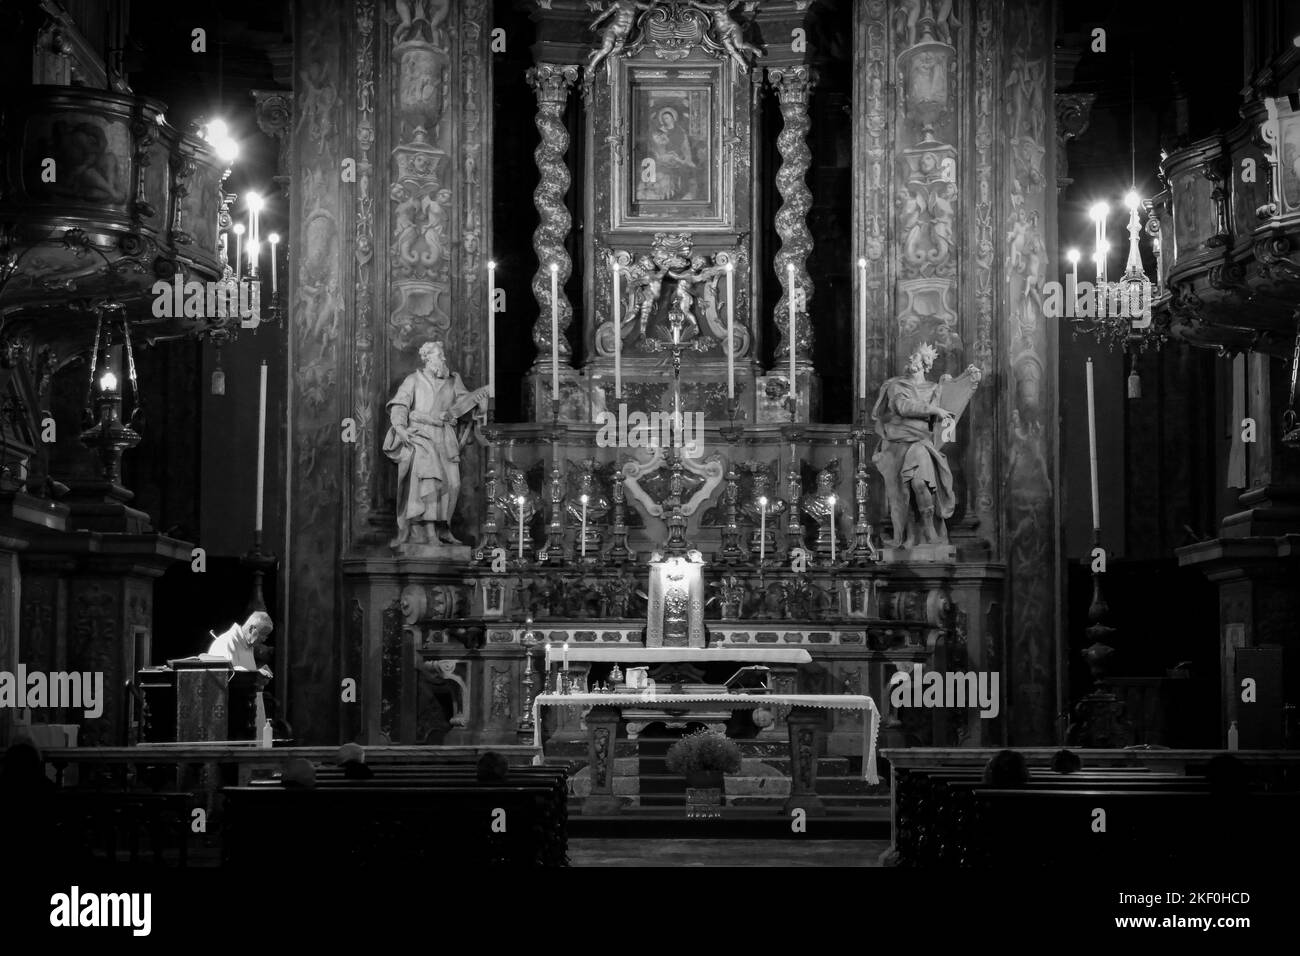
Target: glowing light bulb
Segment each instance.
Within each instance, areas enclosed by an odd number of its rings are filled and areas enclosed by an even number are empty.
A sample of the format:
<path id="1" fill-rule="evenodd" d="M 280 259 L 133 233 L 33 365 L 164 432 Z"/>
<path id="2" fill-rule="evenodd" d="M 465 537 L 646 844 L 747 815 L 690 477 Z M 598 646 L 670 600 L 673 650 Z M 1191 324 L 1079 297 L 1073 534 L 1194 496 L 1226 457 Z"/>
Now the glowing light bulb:
<path id="1" fill-rule="evenodd" d="M 105 392 L 117 391 L 118 382 L 116 376 L 110 371 L 106 371 L 100 380 L 101 390 Z"/>
<path id="2" fill-rule="evenodd" d="M 1141 200 L 1136 191 L 1130 190 L 1124 197 L 1125 206 L 1131 211 L 1137 210 L 1141 204 Z"/>
<path id="3" fill-rule="evenodd" d="M 205 135 L 209 142 L 215 143 L 229 137 L 228 125 L 222 119 L 217 118 L 208 122 L 205 128 Z"/>
<path id="4" fill-rule="evenodd" d="M 234 162 L 238 157 L 240 151 L 238 143 L 229 138 L 216 141 L 213 145 L 219 159 L 223 162 L 228 164 Z"/>

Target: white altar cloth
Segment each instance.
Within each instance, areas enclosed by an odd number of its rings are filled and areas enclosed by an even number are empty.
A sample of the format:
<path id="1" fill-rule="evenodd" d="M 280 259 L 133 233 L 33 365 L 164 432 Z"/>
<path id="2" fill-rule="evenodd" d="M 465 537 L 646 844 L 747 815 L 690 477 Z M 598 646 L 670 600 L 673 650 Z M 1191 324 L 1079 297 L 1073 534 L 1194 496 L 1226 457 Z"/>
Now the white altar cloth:
<path id="1" fill-rule="evenodd" d="M 569 643 L 568 648 L 568 659 L 573 662 L 624 662 L 654 664 L 665 662 L 680 662 L 684 663 L 707 662 L 779 663 L 800 664 L 811 663 L 812 657 L 805 648 L 728 646 L 705 648 L 671 647 L 649 647 L 622 645 L 579 644 Z M 563 660 L 564 644 L 553 642 L 546 645 L 546 659 L 548 664 Z"/>
<path id="2" fill-rule="evenodd" d="M 774 705 L 796 706 L 824 709 L 863 710 L 863 779 L 872 784 L 879 784 L 875 757 L 879 725 L 879 712 L 872 698 L 864 695 L 736 694 L 669 694 L 645 692 L 641 693 L 541 694 L 533 703 L 534 745 L 539 751 L 533 763 L 543 763 L 540 710 L 544 706 L 592 707 L 597 706 L 642 706 L 649 704 L 668 710 L 681 706 L 685 709 L 694 704 L 725 703 L 727 708 L 756 708 Z M 681 653 L 682 648 L 666 649 Z"/>

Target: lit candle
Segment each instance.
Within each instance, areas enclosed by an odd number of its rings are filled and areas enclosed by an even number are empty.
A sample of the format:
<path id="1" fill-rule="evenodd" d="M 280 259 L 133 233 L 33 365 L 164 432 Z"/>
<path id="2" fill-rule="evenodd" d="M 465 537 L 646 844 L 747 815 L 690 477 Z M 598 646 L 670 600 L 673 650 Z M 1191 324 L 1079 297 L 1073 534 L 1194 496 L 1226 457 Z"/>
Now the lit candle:
<path id="1" fill-rule="evenodd" d="M 260 242 L 260 213 L 264 205 L 262 197 L 256 193 L 249 193 L 246 199 L 246 203 L 250 216 L 249 234 L 250 242 L 250 261 L 249 266 L 250 276 L 255 278 L 258 274 L 257 250 Z"/>
<path id="2" fill-rule="evenodd" d="M 621 399 L 621 314 L 620 263 L 615 257 L 612 262 L 613 276 L 613 305 L 614 327 L 614 355 L 615 395 L 616 399 Z"/>
<path id="3" fill-rule="evenodd" d="M 524 509 L 525 499 L 522 495 L 516 497 L 516 501 L 519 511 L 519 523 L 518 548 L 519 560 L 522 562 L 524 558 Z"/>
<path id="4" fill-rule="evenodd" d="M 256 511 L 255 531 L 260 534 L 263 527 L 264 467 L 265 459 L 265 433 L 267 402 L 267 376 L 268 372 L 267 363 L 263 359 L 260 372 L 260 394 L 259 403 L 258 436 Z"/>
<path id="5" fill-rule="evenodd" d="M 580 496 L 582 508 L 581 515 L 581 532 L 580 536 L 581 544 L 581 556 L 585 559 L 586 548 L 587 509 L 589 498 L 584 494 Z"/>
<path id="6" fill-rule="evenodd" d="M 242 223 L 235 223 L 232 229 L 236 237 L 235 275 L 237 281 L 242 279 L 242 259 L 243 251 L 242 238 L 246 229 Z"/>
<path id="7" fill-rule="evenodd" d="M 757 500 L 760 507 L 760 567 L 765 559 L 765 518 L 767 503 L 767 497 L 761 497 Z"/>
<path id="8" fill-rule="evenodd" d="M 489 298 L 488 321 L 488 333 L 487 384 L 489 397 L 495 398 L 495 337 L 496 289 L 495 280 L 496 262 L 489 260 L 488 265 L 488 290 Z"/>
<path id="9" fill-rule="evenodd" d="M 1088 412 L 1088 431 L 1089 439 L 1092 513 L 1094 530 L 1100 530 L 1098 478 L 1096 437 L 1093 361 L 1089 358 L 1086 365 Z"/>
<path id="10" fill-rule="evenodd" d="M 1089 209 L 1089 214 L 1095 225 L 1095 254 L 1097 265 L 1097 275 L 1096 280 L 1098 284 L 1105 282 L 1106 268 L 1104 243 L 1106 234 L 1106 221 L 1108 214 L 1108 205 L 1104 202 L 1097 202 Z"/>
<path id="11" fill-rule="evenodd" d="M 250 278 L 256 278 L 258 273 L 260 254 L 260 241 L 255 238 L 250 238 L 248 250 L 249 260 L 249 272 Z"/>
<path id="12" fill-rule="evenodd" d="M 271 233 L 268 238 L 270 245 L 272 286 L 272 290 L 273 296 L 278 290 L 277 249 L 280 238 L 277 233 Z"/>
<path id="13" fill-rule="evenodd" d="M 789 323 L 790 396 L 797 409 L 796 349 L 797 335 L 795 269 L 793 262 L 788 262 L 787 267 L 787 278 Z M 792 411 L 792 418 L 797 417 Z"/>
<path id="14" fill-rule="evenodd" d="M 568 669 L 568 654 L 569 646 L 567 638 L 563 645 L 562 667 L 566 672 Z"/>
<path id="15" fill-rule="evenodd" d="M 1077 310 L 1078 298 L 1077 300 L 1078 278 L 1078 263 L 1080 259 L 1080 252 L 1076 249 L 1072 248 L 1067 251 L 1067 259 L 1071 265 L 1072 273 L 1072 286 L 1069 292 L 1069 307 L 1072 311 L 1068 314 L 1072 315 L 1075 314 L 1073 310 Z"/>
<path id="16" fill-rule="evenodd" d="M 867 341 L 867 300 L 866 271 L 867 263 L 865 258 L 860 258 L 858 262 L 859 284 L 859 350 L 858 373 L 858 399 L 866 399 L 866 363 Z"/>
<path id="17" fill-rule="evenodd" d="M 558 346 L 559 327 L 558 320 L 558 266 L 555 262 L 550 264 L 551 273 L 552 337 L 552 401 L 559 401 L 559 385 L 558 362 L 559 353 Z"/>
<path id="18" fill-rule="evenodd" d="M 832 494 L 829 499 L 830 513 L 829 512 L 830 534 L 830 555 L 831 563 L 834 564 L 836 560 L 836 538 L 835 513 L 836 497 Z"/>
<path id="19" fill-rule="evenodd" d="M 729 399 L 735 399 L 734 361 L 734 263 L 729 260 L 726 264 L 727 325 L 727 347 L 728 395 Z"/>

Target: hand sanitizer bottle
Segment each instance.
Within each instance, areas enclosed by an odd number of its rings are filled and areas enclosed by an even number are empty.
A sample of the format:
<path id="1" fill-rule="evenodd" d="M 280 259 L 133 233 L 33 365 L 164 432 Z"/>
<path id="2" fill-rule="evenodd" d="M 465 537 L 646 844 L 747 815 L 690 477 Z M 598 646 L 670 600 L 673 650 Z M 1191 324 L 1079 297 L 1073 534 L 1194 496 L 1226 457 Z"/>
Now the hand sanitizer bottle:
<path id="1" fill-rule="evenodd" d="M 266 719 L 261 730 L 260 747 L 266 749 L 270 749 L 273 745 L 273 728 L 270 720 Z"/>
<path id="2" fill-rule="evenodd" d="M 1227 737 L 1227 749 L 1230 751 L 1237 751 L 1239 748 L 1239 734 L 1236 720 L 1232 721 L 1228 730 Z"/>

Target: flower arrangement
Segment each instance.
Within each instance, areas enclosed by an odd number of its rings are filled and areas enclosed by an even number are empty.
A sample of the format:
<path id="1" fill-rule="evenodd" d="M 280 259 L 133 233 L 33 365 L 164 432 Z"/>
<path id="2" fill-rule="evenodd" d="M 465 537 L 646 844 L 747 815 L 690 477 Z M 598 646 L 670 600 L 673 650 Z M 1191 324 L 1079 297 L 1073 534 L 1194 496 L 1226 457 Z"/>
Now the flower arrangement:
<path id="1" fill-rule="evenodd" d="M 666 755 L 666 764 L 670 772 L 685 775 L 696 773 L 738 773 L 742 765 L 740 750 L 735 742 L 723 734 L 711 731 L 701 730 L 680 739 L 670 746 Z"/>

